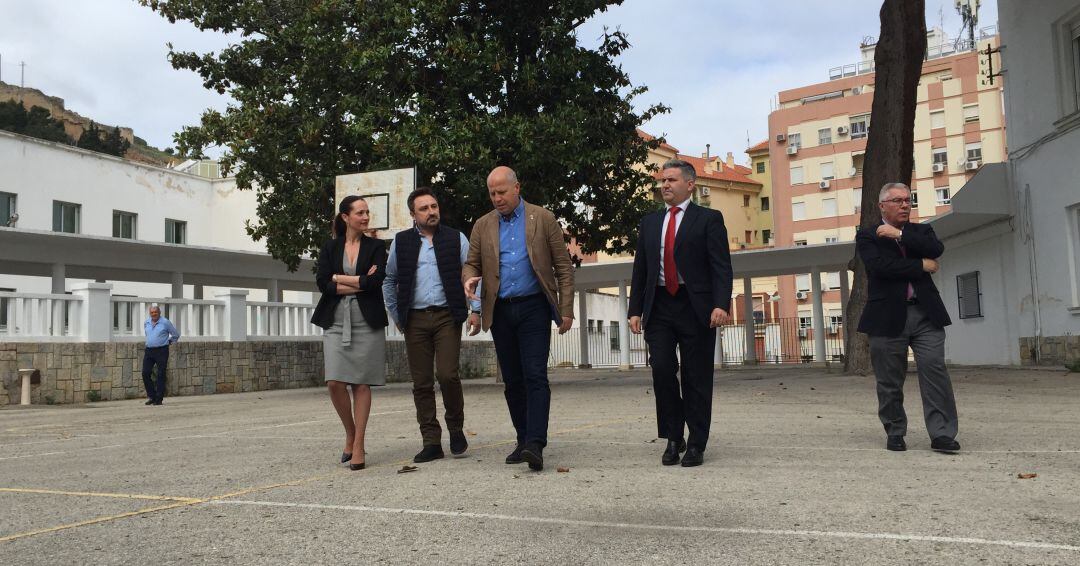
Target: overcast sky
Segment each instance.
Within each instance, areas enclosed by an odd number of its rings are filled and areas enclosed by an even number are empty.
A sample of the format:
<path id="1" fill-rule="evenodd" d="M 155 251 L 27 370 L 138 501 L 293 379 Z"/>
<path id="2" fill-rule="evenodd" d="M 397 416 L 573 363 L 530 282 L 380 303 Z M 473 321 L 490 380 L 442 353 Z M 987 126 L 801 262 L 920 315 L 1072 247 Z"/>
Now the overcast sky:
<path id="1" fill-rule="evenodd" d="M 828 68 L 858 61 L 860 39 L 879 35 L 878 2 L 863 0 L 628 0 L 580 27 L 580 41 L 594 47 L 605 26 L 625 31 L 633 47 L 618 60 L 636 85 L 646 85 L 651 90 L 638 101 L 640 108 L 659 101 L 672 107 L 672 113 L 655 118 L 645 129 L 666 139 L 685 153 L 699 154 L 709 142 L 713 155 L 733 151 L 741 163 L 747 143 L 765 140 L 770 103 L 779 91 L 828 80 Z M 0 0 L 0 80 L 15 85 L 20 81 L 20 62 L 25 61 L 25 84 L 65 99 L 67 108 L 106 124 L 130 126 L 152 145 L 162 148 L 172 145 L 172 134 L 183 126 L 196 123 L 203 108 L 223 108 L 228 100 L 204 89 L 195 73 L 173 70 L 166 59 L 168 41 L 183 50 L 210 51 L 226 45 L 228 40 L 218 34 L 202 33 L 185 23 L 172 24 L 131 0 Z M 962 25 L 951 0 L 926 0 L 928 26 L 941 26 L 954 39 Z M 997 24 L 997 0 L 982 0 L 980 27 Z"/>

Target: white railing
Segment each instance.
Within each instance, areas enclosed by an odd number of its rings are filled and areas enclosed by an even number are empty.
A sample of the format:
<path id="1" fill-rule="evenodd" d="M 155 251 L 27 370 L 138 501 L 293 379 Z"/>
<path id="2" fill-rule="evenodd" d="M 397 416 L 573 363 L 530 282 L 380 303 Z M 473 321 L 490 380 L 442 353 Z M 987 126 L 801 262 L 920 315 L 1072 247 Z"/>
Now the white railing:
<path id="1" fill-rule="evenodd" d="M 292 340 L 316 340 L 321 338 L 322 329 L 310 323 L 310 319 L 314 310 L 314 305 L 294 303 L 246 302 L 247 333 L 251 340 L 260 340 L 287 339 Z"/>
<path id="2" fill-rule="evenodd" d="M 66 341 L 81 334 L 80 326 L 82 301 L 82 296 L 59 294 L 36 294 L 0 292 L 0 340 L 13 341 Z"/>
<path id="3" fill-rule="evenodd" d="M 111 301 L 112 333 L 113 341 L 139 341 L 144 339 L 144 323 L 148 316 L 149 307 L 155 305 L 160 308 L 162 316 L 174 324 L 185 340 L 200 341 L 223 340 L 225 301 L 166 298 L 155 299 L 138 297 L 113 296 Z"/>

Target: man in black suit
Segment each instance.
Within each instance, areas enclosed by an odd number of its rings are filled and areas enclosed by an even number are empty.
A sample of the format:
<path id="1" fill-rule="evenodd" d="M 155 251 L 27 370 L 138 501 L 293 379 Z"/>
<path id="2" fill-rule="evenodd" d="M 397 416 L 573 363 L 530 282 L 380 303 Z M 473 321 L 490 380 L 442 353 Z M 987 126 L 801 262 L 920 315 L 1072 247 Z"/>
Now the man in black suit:
<path id="1" fill-rule="evenodd" d="M 955 439 L 957 432 L 957 412 L 950 378 L 945 365 L 945 326 L 952 324 L 931 276 L 940 268 L 937 260 L 944 251 L 944 246 L 929 225 L 909 222 L 912 201 L 910 188 L 901 183 L 886 183 L 878 195 L 883 224 L 873 229 L 861 228 L 856 235 L 857 250 L 866 267 L 868 278 L 868 300 L 857 329 L 869 335 L 872 363 L 876 377 L 880 419 L 887 434 L 886 449 L 904 452 L 907 420 L 903 405 L 903 388 L 907 366 L 907 353 L 909 346 L 914 353 L 923 404 L 924 418 L 932 449 L 944 452 L 958 452 L 961 446 Z"/>
<path id="2" fill-rule="evenodd" d="M 628 314 L 631 331 L 640 335 L 643 327 L 650 353 L 658 422 L 658 436 L 669 440 L 661 461 L 665 466 L 679 463 L 681 452 L 686 451 L 681 464 L 686 467 L 702 464 L 710 429 L 713 387 L 713 368 L 716 328 L 728 322 L 733 279 L 726 228 L 721 212 L 695 205 L 691 201 L 697 173 L 690 163 L 676 159 L 663 164 L 661 176 L 661 194 L 666 209 L 647 215 L 641 222 L 634 262 Z M 681 380 L 675 376 L 680 369 L 677 346 L 681 357 Z M 688 441 L 684 441 L 684 426 L 689 432 Z"/>

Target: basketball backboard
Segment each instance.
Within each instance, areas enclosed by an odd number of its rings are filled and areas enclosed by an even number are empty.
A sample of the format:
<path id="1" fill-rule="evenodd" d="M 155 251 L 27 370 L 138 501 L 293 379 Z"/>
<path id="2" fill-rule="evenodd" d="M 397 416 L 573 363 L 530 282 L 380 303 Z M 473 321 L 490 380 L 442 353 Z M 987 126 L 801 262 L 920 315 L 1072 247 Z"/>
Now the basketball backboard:
<path id="1" fill-rule="evenodd" d="M 335 190 L 335 203 L 339 203 L 346 197 L 352 195 L 362 196 L 367 201 L 371 215 L 369 227 L 378 231 L 378 238 L 385 240 L 392 239 L 398 232 L 412 227 L 413 223 L 407 204 L 407 197 L 415 189 L 416 177 L 415 167 L 399 169 L 340 175 L 336 177 Z"/>

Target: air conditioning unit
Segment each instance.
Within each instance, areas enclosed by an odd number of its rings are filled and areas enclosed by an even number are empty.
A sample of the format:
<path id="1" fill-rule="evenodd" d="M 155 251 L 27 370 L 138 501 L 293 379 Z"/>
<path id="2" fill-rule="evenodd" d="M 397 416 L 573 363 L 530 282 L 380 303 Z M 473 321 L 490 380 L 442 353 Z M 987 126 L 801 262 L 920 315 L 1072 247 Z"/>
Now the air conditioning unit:
<path id="1" fill-rule="evenodd" d="M 819 189 L 824 190 L 826 190 L 830 188 L 830 181 L 828 180 L 824 180 L 819 182 Z"/>
<path id="2" fill-rule="evenodd" d="M 964 165 L 965 170 L 970 171 L 976 170 L 981 166 L 981 161 L 977 160 L 966 161 L 965 166 Z"/>
<path id="3" fill-rule="evenodd" d="M 805 300 L 808 298 L 809 294 L 807 291 L 797 291 L 796 296 L 797 300 Z"/>
<path id="4" fill-rule="evenodd" d="M 807 328 L 799 328 L 798 330 L 798 334 L 800 338 L 806 338 L 811 335 L 810 334 L 811 329 Z"/>
<path id="5" fill-rule="evenodd" d="M 845 126 L 841 126 L 837 127 L 837 134 L 840 135 L 846 135 L 848 132 L 848 128 Z"/>
<path id="6" fill-rule="evenodd" d="M 710 194 L 710 188 L 706 187 L 701 187 L 700 190 L 700 195 L 704 197 L 708 197 Z"/>
<path id="7" fill-rule="evenodd" d="M 829 324 L 826 329 L 828 334 L 833 335 L 838 334 L 838 329 L 839 331 L 838 325 L 835 325 Z"/>
<path id="8" fill-rule="evenodd" d="M 934 163 L 932 166 L 932 171 L 935 173 L 940 173 L 944 171 L 945 167 L 946 166 L 942 163 Z"/>
<path id="9" fill-rule="evenodd" d="M 775 135 L 775 139 L 777 143 L 782 143 L 786 141 L 786 135 L 782 133 Z"/>
<path id="10" fill-rule="evenodd" d="M 848 175 L 849 177 L 853 177 L 857 176 L 858 172 L 857 168 L 851 167 L 848 171 Z"/>
<path id="11" fill-rule="evenodd" d="M 795 155 L 798 151 L 798 146 L 789 146 L 786 151 L 788 155 Z"/>
<path id="12" fill-rule="evenodd" d="M 859 86 L 856 86 L 852 88 L 852 94 L 854 95 L 858 95 L 862 94 L 863 90 L 863 88 Z"/>

